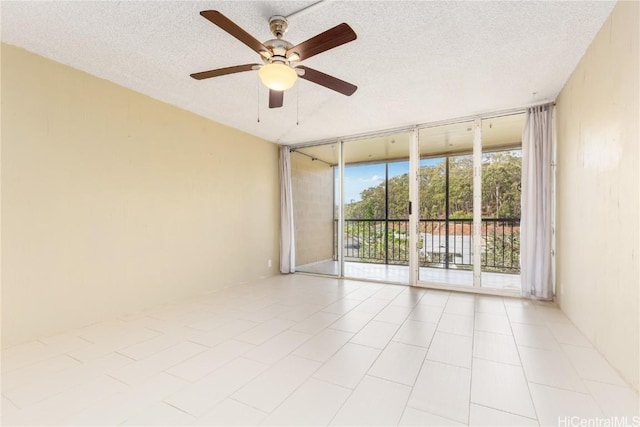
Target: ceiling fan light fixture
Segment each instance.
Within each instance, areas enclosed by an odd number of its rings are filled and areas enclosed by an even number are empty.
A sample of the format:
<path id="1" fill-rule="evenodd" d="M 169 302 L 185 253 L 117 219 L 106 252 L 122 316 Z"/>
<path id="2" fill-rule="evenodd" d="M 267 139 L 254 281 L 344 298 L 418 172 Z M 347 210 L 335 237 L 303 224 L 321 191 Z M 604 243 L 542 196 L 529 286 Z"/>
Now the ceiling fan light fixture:
<path id="1" fill-rule="evenodd" d="M 295 83 L 298 77 L 296 71 L 289 66 L 281 63 L 270 63 L 261 67 L 258 72 L 260 78 L 263 84 L 272 90 L 279 91 L 284 91 L 292 87 Z"/>

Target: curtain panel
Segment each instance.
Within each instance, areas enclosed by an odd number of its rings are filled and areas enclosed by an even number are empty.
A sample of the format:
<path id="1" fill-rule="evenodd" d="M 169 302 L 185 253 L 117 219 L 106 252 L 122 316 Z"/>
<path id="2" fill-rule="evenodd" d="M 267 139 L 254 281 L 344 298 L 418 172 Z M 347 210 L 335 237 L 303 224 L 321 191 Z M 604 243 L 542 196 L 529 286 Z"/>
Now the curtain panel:
<path id="1" fill-rule="evenodd" d="M 522 196 L 521 237 L 521 265 L 522 295 L 528 297 L 539 299 L 549 299 L 553 298 L 551 260 L 552 238 L 552 172 L 553 128 L 552 123 L 553 103 L 540 106 L 532 107 L 527 109 L 522 141 Z"/>
<path id="2" fill-rule="evenodd" d="M 283 145 L 280 149 L 280 203 L 280 272 L 286 274 L 295 272 L 295 253 L 294 224 L 291 175 L 290 147 Z"/>

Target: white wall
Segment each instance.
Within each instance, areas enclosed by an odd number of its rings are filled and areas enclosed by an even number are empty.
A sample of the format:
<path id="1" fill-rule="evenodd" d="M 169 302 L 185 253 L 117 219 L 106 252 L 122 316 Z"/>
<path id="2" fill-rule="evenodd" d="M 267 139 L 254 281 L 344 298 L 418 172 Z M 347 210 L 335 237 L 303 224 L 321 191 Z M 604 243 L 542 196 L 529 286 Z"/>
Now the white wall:
<path id="1" fill-rule="evenodd" d="M 277 273 L 279 196 L 277 146 L 119 86 L 14 47 L 2 43 L 2 342 L 4 347 L 233 284 Z M 267 259 L 272 259 L 273 268 L 267 268 Z"/>
<path id="2" fill-rule="evenodd" d="M 557 294 L 560 307 L 618 371 L 637 389 L 639 381 L 639 251 L 639 193 L 639 60 L 639 3 L 621 1 L 616 6 L 561 92 L 556 107 L 558 139 L 557 196 Z"/>

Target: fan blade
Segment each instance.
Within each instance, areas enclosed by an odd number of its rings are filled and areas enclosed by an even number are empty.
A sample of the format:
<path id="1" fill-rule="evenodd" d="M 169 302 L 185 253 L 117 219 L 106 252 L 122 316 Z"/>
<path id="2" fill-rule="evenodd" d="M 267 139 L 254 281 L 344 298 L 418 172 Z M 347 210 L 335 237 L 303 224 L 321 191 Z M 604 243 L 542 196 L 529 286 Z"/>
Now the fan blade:
<path id="1" fill-rule="evenodd" d="M 269 90 L 269 108 L 278 108 L 282 107 L 283 103 L 283 91 L 281 91 Z"/>
<path id="2" fill-rule="evenodd" d="M 270 53 L 269 49 L 239 26 L 216 10 L 207 10 L 199 12 L 201 15 L 228 33 L 233 36 L 256 52 L 260 54 L 264 52 Z"/>
<path id="3" fill-rule="evenodd" d="M 349 25 L 345 23 L 342 23 L 295 46 L 287 50 L 286 54 L 287 58 L 291 53 L 297 53 L 299 56 L 301 61 L 323 52 L 357 39 L 357 35 Z"/>
<path id="4" fill-rule="evenodd" d="M 260 65 L 258 64 L 245 64 L 236 66 L 222 68 L 201 72 L 195 73 L 190 75 L 193 79 L 200 80 L 219 76 L 252 70 L 255 67 Z"/>
<path id="5" fill-rule="evenodd" d="M 303 69 L 306 72 L 298 77 L 328 88 L 345 95 L 350 96 L 357 90 L 357 86 L 311 68 L 304 66 L 299 66 L 295 68 Z"/>

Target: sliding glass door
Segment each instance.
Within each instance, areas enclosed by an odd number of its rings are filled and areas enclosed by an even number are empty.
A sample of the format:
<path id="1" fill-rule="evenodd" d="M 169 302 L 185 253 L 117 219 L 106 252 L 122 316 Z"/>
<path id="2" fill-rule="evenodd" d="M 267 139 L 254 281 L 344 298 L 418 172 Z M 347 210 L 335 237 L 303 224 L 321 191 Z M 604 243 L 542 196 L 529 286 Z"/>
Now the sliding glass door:
<path id="1" fill-rule="evenodd" d="M 385 282 L 512 291 L 520 289 L 520 205 L 521 137 L 524 124 L 524 113 L 421 128 L 386 135 L 293 149 L 291 153 L 297 271 Z"/>
<path id="2" fill-rule="evenodd" d="M 516 291 L 520 285 L 519 242 L 521 159 L 521 137 L 524 124 L 524 113 L 500 117 L 419 129 L 419 162 L 418 184 L 420 201 L 418 235 L 419 256 L 418 281 L 426 285 L 432 285 Z"/>

